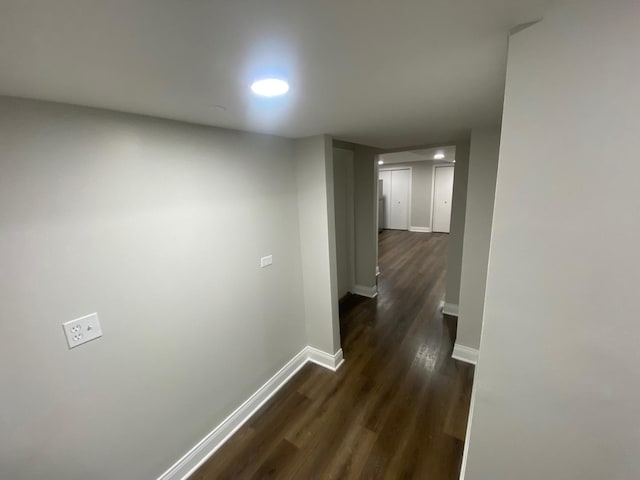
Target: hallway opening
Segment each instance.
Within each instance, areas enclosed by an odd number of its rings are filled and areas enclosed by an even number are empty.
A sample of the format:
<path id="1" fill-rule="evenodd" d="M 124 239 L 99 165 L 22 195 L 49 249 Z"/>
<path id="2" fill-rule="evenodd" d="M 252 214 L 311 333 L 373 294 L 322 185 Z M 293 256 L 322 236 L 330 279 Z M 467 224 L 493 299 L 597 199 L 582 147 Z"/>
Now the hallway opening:
<path id="1" fill-rule="evenodd" d="M 377 188 L 378 204 L 378 230 L 388 229 L 418 232 L 434 232 L 449 233 L 455 164 L 456 146 L 444 146 L 387 153 L 378 156 L 378 183 Z"/>
<path id="2" fill-rule="evenodd" d="M 442 315 L 441 306 L 445 288 L 448 235 L 436 233 L 421 234 L 388 230 L 380 235 L 380 259 L 382 270 L 377 298 L 350 295 L 341 303 L 341 341 L 345 359 L 344 365 L 335 373 L 313 364 L 306 365 L 208 460 L 193 476 L 192 480 L 255 478 L 297 479 L 302 478 L 431 478 L 441 480 L 458 479 L 463 450 L 474 367 L 451 358 L 456 331 L 455 318 Z"/>

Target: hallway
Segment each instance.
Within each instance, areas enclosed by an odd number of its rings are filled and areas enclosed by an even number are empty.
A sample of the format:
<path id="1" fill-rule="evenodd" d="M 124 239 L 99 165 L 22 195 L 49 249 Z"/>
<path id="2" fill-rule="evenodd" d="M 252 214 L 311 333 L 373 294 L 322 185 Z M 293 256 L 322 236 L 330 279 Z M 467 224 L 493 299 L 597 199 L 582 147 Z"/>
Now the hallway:
<path id="1" fill-rule="evenodd" d="M 352 296 L 341 305 L 341 331 L 345 363 L 336 373 L 309 363 L 215 454 L 191 478 L 195 480 L 215 479 L 274 478 L 292 479 L 405 478 L 440 480 L 457 480 L 461 461 L 473 373 L 473 366 L 450 359 L 455 335 L 455 321 L 440 314 L 440 304 L 444 296 L 448 235 L 385 230 L 379 237 L 379 296 L 374 299 Z"/>

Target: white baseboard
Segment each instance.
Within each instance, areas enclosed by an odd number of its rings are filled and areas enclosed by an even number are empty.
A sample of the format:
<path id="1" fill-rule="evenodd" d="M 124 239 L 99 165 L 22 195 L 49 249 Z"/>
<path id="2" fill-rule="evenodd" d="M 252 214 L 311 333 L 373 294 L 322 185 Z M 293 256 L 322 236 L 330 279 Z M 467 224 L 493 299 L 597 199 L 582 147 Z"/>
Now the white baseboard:
<path id="1" fill-rule="evenodd" d="M 410 233 L 411 232 L 429 233 L 431 232 L 431 228 L 427 227 L 423 227 L 411 226 L 409 228 Z"/>
<path id="2" fill-rule="evenodd" d="M 479 352 L 478 350 L 455 343 L 453 351 L 452 358 L 471 364 L 476 365 L 478 360 Z"/>
<path id="3" fill-rule="evenodd" d="M 475 395 L 476 391 L 475 386 L 477 376 L 474 372 L 474 377 L 472 382 L 472 386 L 470 406 L 468 414 L 468 419 L 467 423 L 465 439 L 459 480 L 465 480 L 469 446 L 470 440 L 469 442 L 471 430 L 475 404 Z"/>
<path id="4" fill-rule="evenodd" d="M 244 424 L 308 362 L 312 362 L 336 372 L 344 362 L 342 348 L 334 356 L 313 347 L 307 346 L 295 356 L 241 405 L 190 450 L 179 460 L 160 476 L 157 480 L 186 480 L 192 474 L 209 458 Z"/>
<path id="5" fill-rule="evenodd" d="M 306 347 L 308 355 L 308 360 L 321 366 L 334 371 L 338 370 L 344 362 L 342 348 L 336 354 L 332 355 L 320 350 L 310 346 Z"/>
<path id="6" fill-rule="evenodd" d="M 448 303 L 444 303 L 443 309 L 443 313 L 449 315 L 458 317 L 459 313 L 459 306 L 456 304 Z"/>
<path id="7" fill-rule="evenodd" d="M 352 291 L 353 294 L 355 294 L 371 298 L 373 298 L 377 296 L 377 285 L 371 286 L 354 285 Z"/>

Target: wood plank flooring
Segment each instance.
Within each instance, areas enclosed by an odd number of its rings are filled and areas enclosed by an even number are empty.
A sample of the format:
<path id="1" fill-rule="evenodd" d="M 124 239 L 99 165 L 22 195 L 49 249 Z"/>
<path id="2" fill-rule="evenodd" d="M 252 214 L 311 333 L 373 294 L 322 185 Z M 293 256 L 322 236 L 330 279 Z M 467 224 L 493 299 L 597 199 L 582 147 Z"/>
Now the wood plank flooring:
<path id="1" fill-rule="evenodd" d="M 375 299 L 353 296 L 341 303 L 341 333 L 345 364 L 335 373 L 309 363 L 192 476 L 191 480 L 230 479 L 412 479 L 445 480 L 458 479 L 464 441 L 473 374 L 473 366 L 450 359 L 455 337 L 455 318 L 441 315 L 439 308 L 444 296 L 448 235 L 385 230 L 379 236 L 379 295 Z"/>

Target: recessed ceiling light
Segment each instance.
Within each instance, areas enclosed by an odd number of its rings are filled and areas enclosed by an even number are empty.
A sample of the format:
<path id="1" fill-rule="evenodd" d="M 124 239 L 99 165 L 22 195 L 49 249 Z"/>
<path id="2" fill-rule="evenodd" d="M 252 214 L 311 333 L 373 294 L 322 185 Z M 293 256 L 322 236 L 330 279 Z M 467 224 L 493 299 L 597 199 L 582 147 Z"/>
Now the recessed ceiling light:
<path id="1" fill-rule="evenodd" d="M 250 86 L 254 94 L 265 97 L 274 97 L 286 94 L 289 90 L 289 84 L 284 80 L 276 78 L 264 78 L 256 81 Z"/>
<path id="2" fill-rule="evenodd" d="M 436 160 L 440 160 L 445 158 L 445 154 L 442 152 L 437 152 L 434 156 L 433 158 Z"/>
<path id="3" fill-rule="evenodd" d="M 384 163 L 384 161 L 382 160 L 378 160 L 378 165 L 383 165 Z"/>

